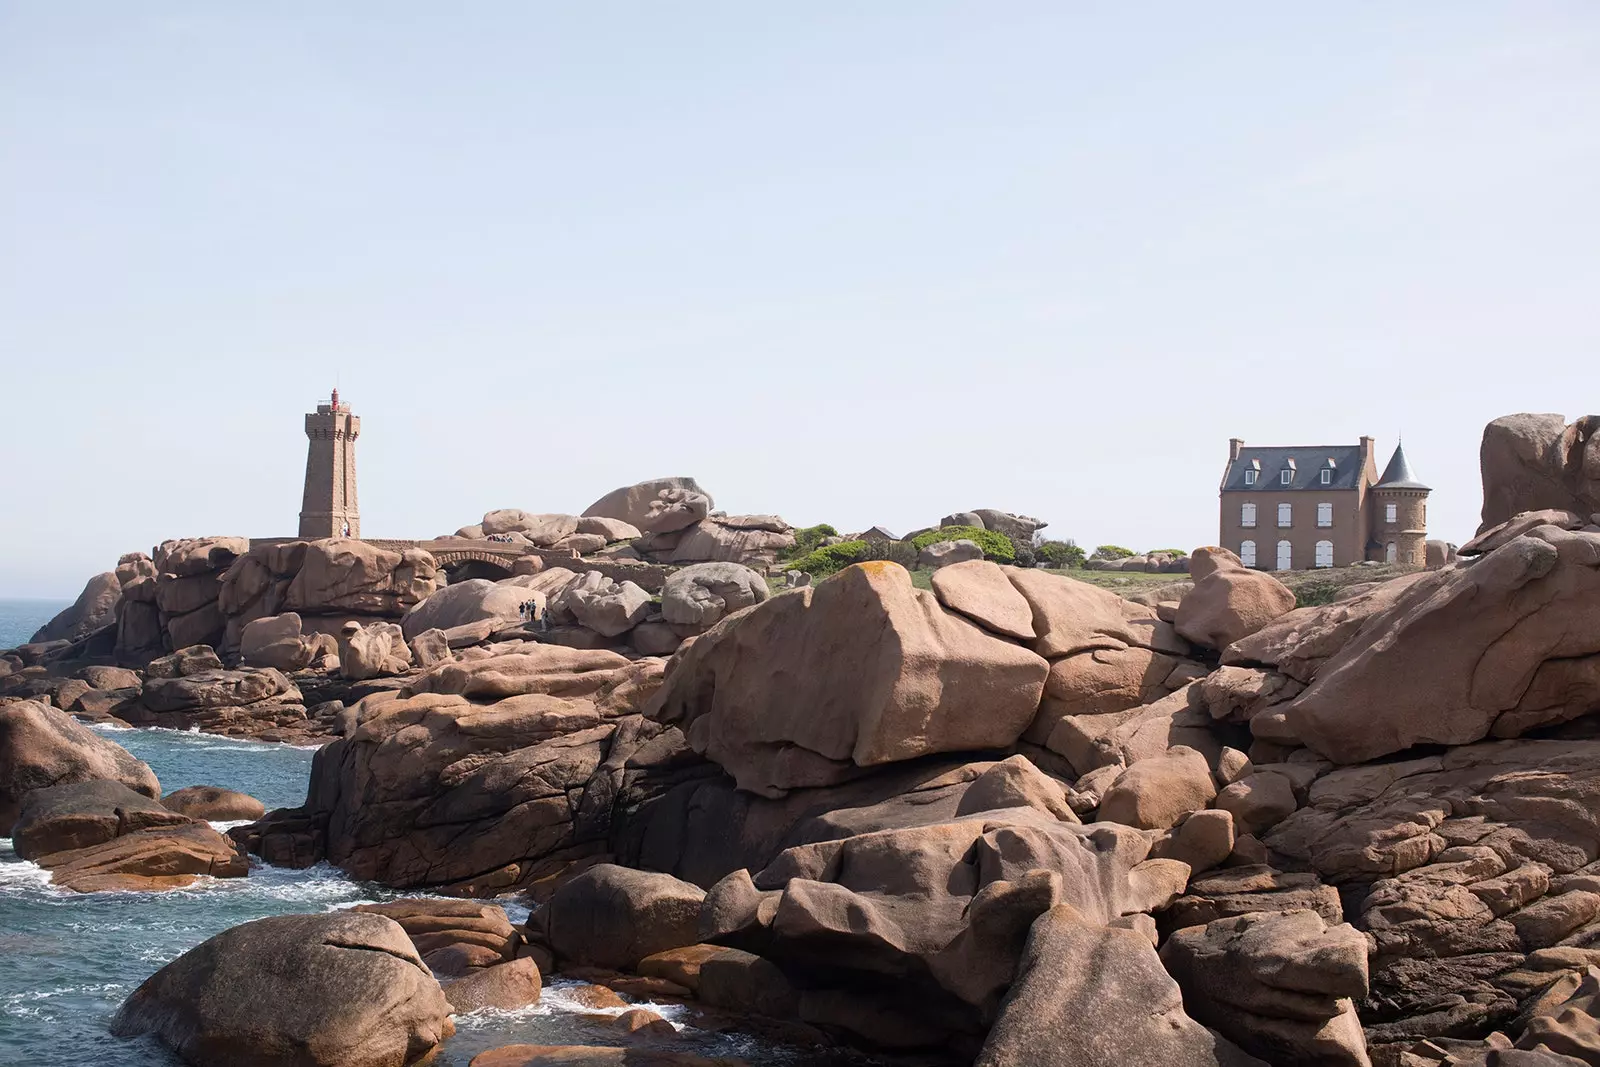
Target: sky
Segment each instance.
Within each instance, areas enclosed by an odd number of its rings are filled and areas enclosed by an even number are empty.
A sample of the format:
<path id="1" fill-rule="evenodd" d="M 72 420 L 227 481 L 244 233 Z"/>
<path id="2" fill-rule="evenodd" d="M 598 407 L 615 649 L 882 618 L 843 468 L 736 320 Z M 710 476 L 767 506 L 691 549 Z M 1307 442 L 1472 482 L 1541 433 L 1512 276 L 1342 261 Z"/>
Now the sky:
<path id="1" fill-rule="evenodd" d="M 302 416 L 335 385 L 364 421 L 358 451 L 363 532 L 372 537 L 434 537 L 501 507 L 577 512 L 614 487 L 664 475 L 695 475 L 724 510 L 903 532 L 958 510 L 990 506 L 1047 519 L 1049 535 L 1146 549 L 1215 541 L 1218 489 L 1230 436 L 1265 445 L 1378 441 L 1380 467 L 1401 433 L 1415 472 L 1432 486 L 1430 534 L 1459 542 L 1474 533 L 1481 501 L 1476 454 L 1484 423 L 1510 411 L 1593 412 L 1593 360 L 1600 337 L 1600 3 L 1576 0 L 1212 4 L 883 0 L 868 4 L 417 2 L 273 3 L 0 0 L 0 597 L 70 595 L 123 554 L 174 536 L 293 534 L 306 458 Z"/>

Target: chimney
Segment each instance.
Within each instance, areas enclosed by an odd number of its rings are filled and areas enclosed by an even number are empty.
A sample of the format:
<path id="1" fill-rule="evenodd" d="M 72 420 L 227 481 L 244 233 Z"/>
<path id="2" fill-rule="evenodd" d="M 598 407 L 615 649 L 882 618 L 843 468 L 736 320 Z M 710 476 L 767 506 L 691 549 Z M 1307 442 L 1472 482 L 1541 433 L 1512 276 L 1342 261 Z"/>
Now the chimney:
<path id="1" fill-rule="evenodd" d="M 1370 436 L 1363 436 L 1359 438 L 1361 457 L 1361 479 L 1366 482 L 1375 483 L 1377 479 L 1374 450 L 1375 439 Z"/>
<path id="2" fill-rule="evenodd" d="M 1230 441 L 1230 463 L 1237 460 L 1241 453 L 1244 443 L 1243 439 L 1233 438 Z M 1369 439 L 1363 439 L 1365 442 Z"/>

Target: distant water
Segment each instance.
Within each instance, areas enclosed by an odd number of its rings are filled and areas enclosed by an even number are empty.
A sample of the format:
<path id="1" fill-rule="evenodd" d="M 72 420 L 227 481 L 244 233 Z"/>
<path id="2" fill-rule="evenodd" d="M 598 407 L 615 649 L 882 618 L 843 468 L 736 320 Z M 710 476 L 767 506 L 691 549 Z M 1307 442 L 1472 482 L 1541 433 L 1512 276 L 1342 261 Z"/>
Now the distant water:
<path id="1" fill-rule="evenodd" d="M 354 882 L 327 864 L 299 871 L 256 865 L 247 878 L 203 882 L 188 890 L 147 893 L 72 894 L 48 887 L 48 872 L 16 857 L 8 839 L 0 839 L 0 1063 L 47 1067 L 80 1067 L 85 1064 L 137 1067 L 181 1067 L 177 1058 L 149 1040 L 127 1042 L 111 1037 L 106 1025 L 120 1003 L 157 968 L 221 930 L 266 915 L 325 911 L 399 895 L 376 886 Z M 271 808 L 302 803 L 313 755 L 311 750 L 191 733 L 94 727 L 151 765 L 167 791 L 193 784 L 216 784 L 255 795 Z M 440 1067 L 464 1067 L 478 1051 L 510 1043 L 622 1045 L 617 1031 L 584 1015 L 557 981 L 535 1007 L 515 1012 L 486 1011 L 457 1017 L 458 1032 L 435 1062 Z M 808 1051 L 772 1047 L 738 1036 L 686 1031 L 673 1047 L 708 1055 L 741 1057 L 762 1067 L 795 1066 L 824 1062 Z M 671 1019 L 681 1010 L 663 1004 L 656 1009 Z M 521 921 L 527 910 L 509 906 L 513 921 Z"/>
<path id="2" fill-rule="evenodd" d="M 13 648 L 28 641 L 37 630 L 62 610 L 71 604 L 72 600 L 44 599 L 0 599 L 0 649 Z"/>

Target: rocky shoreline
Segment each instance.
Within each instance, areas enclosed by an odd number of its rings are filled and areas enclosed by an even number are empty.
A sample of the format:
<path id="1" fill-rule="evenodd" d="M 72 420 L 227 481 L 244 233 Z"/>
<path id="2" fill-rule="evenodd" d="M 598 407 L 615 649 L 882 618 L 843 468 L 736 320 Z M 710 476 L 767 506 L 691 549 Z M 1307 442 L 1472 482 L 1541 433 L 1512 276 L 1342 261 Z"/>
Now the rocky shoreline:
<path id="1" fill-rule="evenodd" d="M 1457 557 L 1302 608 L 1283 584 L 1216 547 L 1193 551 L 1179 596 L 1143 605 L 1061 575 L 943 550 L 922 589 L 892 547 L 825 580 L 784 590 L 781 519 L 722 516 L 691 478 L 617 489 L 580 517 L 494 511 L 456 537 L 536 548 L 501 580 L 447 573 L 430 554 L 341 539 L 259 545 L 235 537 L 174 541 L 120 561 L 30 645 L 0 654 L 0 828 L 67 889 L 158 888 L 248 874 L 247 854 L 280 867 L 330 862 L 353 877 L 432 897 L 235 927 L 158 970 L 117 1015 L 115 1033 L 151 1034 L 193 1063 L 413 1064 L 450 1037 L 452 1013 L 533 1003 L 555 975 L 587 981 L 598 1007 L 678 1000 L 711 1019 L 794 1042 L 928 1064 L 1053 1064 L 1600 1065 L 1600 467 L 1599 420 L 1511 415 L 1484 433 L 1484 525 Z M 148 768 L 74 718 L 320 745 L 304 805 L 262 813 L 227 792 L 165 796 Z M 614 1048 L 513 1046 L 479 1055 L 476 1065 L 714 1062 L 674 1049 L 674 1027 L 649 1011 L 622 1010 Z M 534 907 L 522 926 L 490 901 L 500 896 Z M 1023 516 L 954 515 L 993 530 Z M 254 818 L 220 836 L 205 818 Z"/>

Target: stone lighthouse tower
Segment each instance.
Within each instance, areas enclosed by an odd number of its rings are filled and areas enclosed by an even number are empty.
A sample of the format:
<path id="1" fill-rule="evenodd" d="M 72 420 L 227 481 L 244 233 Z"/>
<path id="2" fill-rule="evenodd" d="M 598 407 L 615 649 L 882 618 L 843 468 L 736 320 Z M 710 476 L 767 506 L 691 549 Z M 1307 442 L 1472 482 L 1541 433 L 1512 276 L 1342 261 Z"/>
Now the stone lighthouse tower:
<path id="1" fill-rule="evenodd" d="M 1383 561 L 1418 567 L 1426 565 L 1426 509 L 1430 488 L 1419 480 L 1412 471 L 1402 446 L 1398 444 L 1383 474 L 1371 491 L 1373 502 L 1373 539 L 1381 548 Z"/>
<path id="2" fill-rule="evenodd" d="M 303 539 L 322 539 L 336 537 L 360 537 L 354 445 L 360 431 L 360 418 L 353 415 L 348 404 L 341 404 L 336 388 L 329 403 L 317 405 L 316 412 L 305 414 L 305 431 L 309 439 L 302 508 L 300 513 L 298 536 Z"/>

